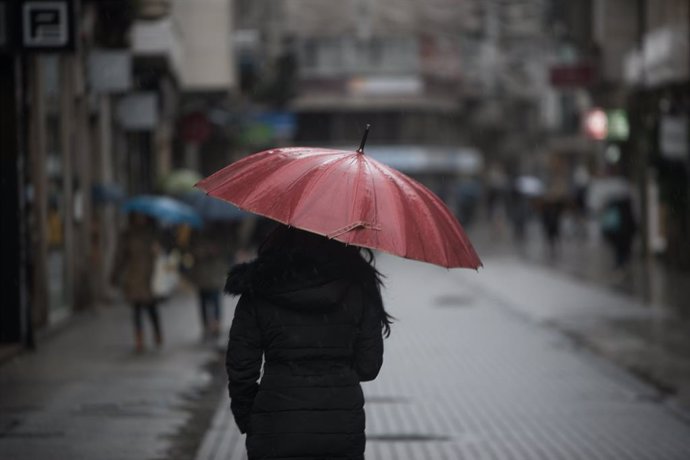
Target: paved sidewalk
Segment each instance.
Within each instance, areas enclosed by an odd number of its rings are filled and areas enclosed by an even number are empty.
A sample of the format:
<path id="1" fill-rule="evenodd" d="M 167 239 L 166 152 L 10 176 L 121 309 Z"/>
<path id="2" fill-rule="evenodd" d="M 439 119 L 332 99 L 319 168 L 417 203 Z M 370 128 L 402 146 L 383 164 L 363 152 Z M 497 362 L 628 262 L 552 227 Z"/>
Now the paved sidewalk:
<path id="1" fill-rule="evenodd" d="M 364 385 L 367 402 L 367 460 L 403 459 L 580 460 L 687 460 L 690 456 L 690 425 L 680 414 L 660 402 L 658 391 L 582 348 L 562 334 L 539 322 L 539 312 L 568 307 L 552 297 L 540 299 L 539 291 L 546 286 L 527 284 L 519 274 L 530 271 L 530 267 L 493 270 L 505 261 L 484 259 L 487 269 L 477 273 L 470 271 L 448 271 L 428 265 L 381 256 L 379 267 L 387 276 L 385 298 L 389 310 L 397 318 L 391 338 L 387 340 L 383 370 L 376 381 Z M 212 429 L 207 434 L 196 460 L 244 459 L 243 440 L 232 423 L 226 399 L 222 398 Z M 529 310 L 522 302 L 533 301 L 535 310 Z"/>
<path id="2" fill-rule="evenodd" d="M 670 270 L 657 260 L 647 266 L 637 254 L 626 274 L 613 271 L 610 250 L 599 237 L 597 223 L 591 221 L 588 240 L 565 233 L 557 258 L 550 258 L 539 227 L 534 221 L 528 228 L 526 239 L 519 245 L 506 233 L 484 224 L 473 229 L 473 239 L 483 257 L 491 257 L 492 263 L 486 267 L 494 275 L 477 277 L 478 282 L 489 280 L 488 292 L 513 300 L 516 308 L 563 331 L 583 344 L 662 389 L 665 397 L 672 397 L 690 411 L 690 311 L 687 306 L 690 295 L 690 279 L 688 275 Z M 519 290 L 523 285 L 540 286 L 537 290 Z M 497 276 L 506 282 L 490 285 Z"/>
<path id="3" fill-rule="evenodd" d="M 166 343 L 160 350 L 150 349 L 142 354 L 134 354 L 130 308 L 124 305 L 105 307 L 79 316 L 64 331 L 41 342 L 36 353 L 25 353 L 0 366 L 0 459 L 15 460 L 57 459 L 62 460 L 187 459 L 192 456 L 202 435 L 193 433 L 194 427 L 187 427 L 200 415 L 205 395 L 213 381 L 209 363 L 218 362 L 218 352 L 211 346 L 201 343 L 198 313 L 193 299 L 189 295 L 179 297 L 161 306 L 161 316 Z M 215 384 L 209 417 L 214 408 L 219 385 Z"/>

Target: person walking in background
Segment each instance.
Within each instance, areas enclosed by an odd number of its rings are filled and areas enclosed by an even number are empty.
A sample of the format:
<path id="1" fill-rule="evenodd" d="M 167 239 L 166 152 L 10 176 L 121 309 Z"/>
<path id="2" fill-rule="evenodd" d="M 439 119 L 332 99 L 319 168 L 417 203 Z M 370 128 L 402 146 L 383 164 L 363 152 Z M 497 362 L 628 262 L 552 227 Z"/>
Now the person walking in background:
<path id="1" fill-rule="evenodd" d="M 617 270 L 625 270 L 629 263 L 632 252 L 632 247 L 637 229 L 637 222 L 634 215 L 631 197 L 626 196 L 609 201 L 606 206 L 602 214 L 601 221 L 601 227 L 604 238 L 611 247 L 614 257 L 614 268 Z"/>
<path id="2" fill-rule="evenodd" d="M 132 305 L 135 337 L 135 351 L 140 352 L 144 350 L 143 315 L 147 314 L 151 322 L 155 344 L 160 347 L 163 342 L 163 337 L 157 305 L 157 300 L 152 290 L 152 281 L 155 259 L 162 250 L 157 238 L 154 224 L 150 218 L 140 213 L 132 212 L 129 216 L 128 227 L 119 237 L 112 277 L 113 284 L 118 286 L 122 289 L 125 299 Z"/>
<path id="3" fill-rule="evenodd" d="M 233 262 L 233 251 L 234 241 L 233 232 L 222 231 L 230 224 L 212 223 L 206 226 L 204 230 L 192 233 L 189 244 L 189 258 L 186 262 L 186 276 L 197 289 L 203 338 L 217 337 L 220 331 L 222 311 L 221 298 L 221 291 L 224 285 L 227 273 Z"/>
<path id="4" fill-rule="evenodd" d="M 543 201 L 541 205 L 541 220 L 543 233 L 547 243 L 549 256 L 553 261 L 558 255 L 560 242 L 561 224 L 561 217 L 563 209 L 563 203 L 557 196 L 547 196 Z"/>
<path id="5" fill-rule="evenodd" d="M 363 397 L 360 382 L 375 379 L 381 367 L 383 355 L 383 336 L 390 332 L 391 319 L 384 309 L 380 292 L 381 276 L 373 265 L 373 255 L 368 249 L 369 260 L 365 259 L 358 248 L 293 228 L 280 226 L 262 243 L 256 261 L 235 266 L 229 274 L 225 290 L 228 294 L 240 295 L 229 336 L 226 361 L 232 412 L 240 431 L 247 434 L 246 446 L 249 459 L 286 458 L 345 458 L 362 459 L 365 448 Z M 264 371 L 259 384 L 263 356 L 265 358 Z"/>

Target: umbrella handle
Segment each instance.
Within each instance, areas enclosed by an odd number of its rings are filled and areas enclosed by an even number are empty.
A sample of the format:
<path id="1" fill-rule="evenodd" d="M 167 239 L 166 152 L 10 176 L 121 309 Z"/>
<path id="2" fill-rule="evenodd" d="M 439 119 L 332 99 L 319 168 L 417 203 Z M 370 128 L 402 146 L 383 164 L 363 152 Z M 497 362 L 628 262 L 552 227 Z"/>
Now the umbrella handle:
<path id="1" fill-rule="evenodd" d="M 366 124 L 366 127 L 359 148 L 357 149 L 357 153 L 362 153 L 364 152 L 364 148 L 368 135 L 371 124 Z"/>

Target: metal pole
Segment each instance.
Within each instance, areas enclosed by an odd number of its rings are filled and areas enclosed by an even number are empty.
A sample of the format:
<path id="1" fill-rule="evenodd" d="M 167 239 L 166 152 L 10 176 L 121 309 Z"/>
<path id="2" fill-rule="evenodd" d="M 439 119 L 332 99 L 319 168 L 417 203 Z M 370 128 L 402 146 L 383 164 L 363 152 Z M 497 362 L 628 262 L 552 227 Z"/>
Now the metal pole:
<path id="1" fill-rule="evenodd" d="M 32 311 L 30 322 L 43 324 L 47 322 L 49 304 L 47 271 L 48 267 L 47 222 L 47 202 L 46 151 L 45 100 L 43 93 L 42 71 L 39 56 L 33 56 L 27 75 L 30 80 L 29 92 L 26 99 L 26 110 L 30 117 L 27 139 L 27 146 L 29 150 L 29 169 L 31 189 L 31 210 L 33 214 L 33 221 L 29 228 L 31 255 L 30 259 L 33 268 L 31 300 Z"/>
<path id="2" fill-rule="evenodd" d="M 636 143 L 638 154 L 637 174 L 638 186 L 638 191 L 640 195 L 640 226 L 642 243 L 643 263 L 647 276 L 649 273 L 650 254 L 651 254 L 649 242 L 649 216 L 648 195 L 647 191 L 648 187 L 648 156 L 649 144 L 647 138 L 648 134 L 647 117 L 645 111 L 645 101 L 646 97 L 645 92 L 646 77 L 643 63 L 641 73 L 641 87 L 637 94 L 638 122 L 639 136 Z M 643 56 L 646 24 L 647 0 L 637 0 L 638 28 L 638 47 L 640 55 Z"/>
<path id="3" fill-rule="evenodd" d="M 32 275 L 29 271 L 31 264 L 30 255 L 28 249 L 32 243 L 29 229 L 27 213 L 28 209 L 26 188 L 28 183 L 30 162 L 29 141 L 29 103 L 29 93 L 30 89 L 28 75 L 29 69 L 27 56 L 21 53 L 17 59 L 18 69 L 15 75 L 19 90 L 16 96 L 19 134 L 18 139 L 18 155 L 17 174 L 19 185 L 19 224 L 20 244 L 19 277 L 21 322 L 23 343 L 27 349 L 32 350 L 36 349 L 32 309 L 32 294 L 29 289 L 29 281 Z"/>
<path id="4" fill-rule="evenodd" d="M 76 252 L 75 248 L 74 191 L 75 176 L 74 171 L 74 150 L 75 146 L 74 139 L 74 89 L 73 85 L 74 69 L 74 57 L 68 55 L 59 57 L 60 78 L 59 82 L 60 92 L 59 100 L 60 120 L 60 147 L 62 159 L 62 172 L 64 200 L 63 233 L 64 237 L 63 244 L 64 263 L 63 287 L 65 295 L 62 300 L 67 302 L 66 308 L 74 307 L 75 279 L 75 266 Z"/>
<path id="5" fill-rule="evenodd" d="M 685 220 L 685 235 L 690 234 L 690 114 L 686 111 L 685 115 L 687 124 L 686 145 L 687 154 L 686 159 L 686 212 L 684 222 Z M 690 43 L 690 5 L 687 9 L 688 14 L 686 26 L 688 26 L 688 39 L 687 43 Z M 688 53 L 688 66 L 687 73 L 689 79 L 690 77 L 690 46 L 686 46 Z M 686 256 L 686 259 L 683 261 L 687 269 L 690 269 L 690 256 Z M 686 243 L 686 255 L 690 250 L 690 243 Z M 685 107 L 687 108 L 690 102 L 687 98 L 687 92 L 686 95 L 686 100 Z"/>

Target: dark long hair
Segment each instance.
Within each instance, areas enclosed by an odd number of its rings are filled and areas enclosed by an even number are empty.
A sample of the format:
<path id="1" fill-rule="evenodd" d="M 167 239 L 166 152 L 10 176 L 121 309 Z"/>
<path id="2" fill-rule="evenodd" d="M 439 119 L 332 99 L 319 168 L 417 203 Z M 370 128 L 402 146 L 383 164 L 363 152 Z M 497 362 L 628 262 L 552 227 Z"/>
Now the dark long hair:
<path id="1" fill-rule="evenodd" d="M 258 257 L 276 250 L 282 250 L 290 248 L 298 248 L 312 254 L 318 254 L 332 261 L 336 261 L 344 266 L 349 275 L 375 295 L 377 300 L 373 303 L 378 311 L 383 333 L 387 338 L 390 334 L 390 327 L 394 319 L 385 309 L 382 301 L 381 292 L 384 276 L 376 269 L 374 253 L 369 249 L 348 245 L 332 239 L 281 224 L 268 234 L 258 249 Z"/>

